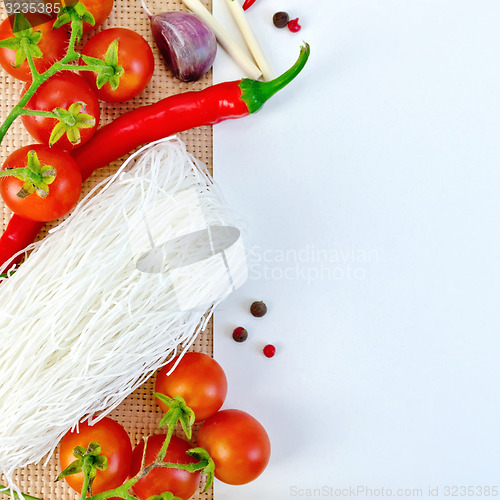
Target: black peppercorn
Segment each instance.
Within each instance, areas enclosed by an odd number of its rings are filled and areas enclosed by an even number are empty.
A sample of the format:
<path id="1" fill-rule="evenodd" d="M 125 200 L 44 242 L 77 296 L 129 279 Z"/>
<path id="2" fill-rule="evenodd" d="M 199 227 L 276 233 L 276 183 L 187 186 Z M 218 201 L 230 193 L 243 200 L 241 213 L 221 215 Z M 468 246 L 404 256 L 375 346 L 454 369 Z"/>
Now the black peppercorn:
<path id="1" fill-rule="evenodd" d="M 267 311 L 267 307 L 265 303 L 261 301 L 256 301 L 251 304 L 250 310 L 251 314 L 255 317 L 261 317 L 265 315 Z"/>
<path id="2" fill-rule="evenodd" d="M 274 26 L 278 28 L 282 28 L 286 27 L 289 21 L 289 17 L 288 13 L 280 11 L 281 12 L 276 12 L 273 17 L 273 22 Z"/>

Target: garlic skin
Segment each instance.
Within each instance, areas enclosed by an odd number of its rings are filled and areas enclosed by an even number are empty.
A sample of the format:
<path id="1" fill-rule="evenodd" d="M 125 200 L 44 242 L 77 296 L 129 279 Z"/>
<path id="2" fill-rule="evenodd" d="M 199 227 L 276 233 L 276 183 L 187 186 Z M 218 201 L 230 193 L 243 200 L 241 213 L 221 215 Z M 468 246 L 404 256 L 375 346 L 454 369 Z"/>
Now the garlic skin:
<path id="1" fill-rule="evenodd" d="M 151 16 L 151 26 L 153 37 L 167 65 L 175 77 L 184 82 L 192 82 L 198 80 L 209 71 L 213 64 L 217 50 L 217 42 L 215 36 L 209 26 L 195 15 L 187 12 L 168 12 Z"/>

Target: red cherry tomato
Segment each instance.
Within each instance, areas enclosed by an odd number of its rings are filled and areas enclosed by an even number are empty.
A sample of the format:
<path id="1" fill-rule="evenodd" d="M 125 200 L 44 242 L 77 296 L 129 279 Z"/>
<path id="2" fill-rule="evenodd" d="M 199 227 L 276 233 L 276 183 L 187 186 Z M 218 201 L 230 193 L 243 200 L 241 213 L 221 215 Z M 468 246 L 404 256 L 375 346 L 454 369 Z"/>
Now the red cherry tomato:
<path id="1" fill-rule="evenodd" d="M 60 463 L 62 471 L 75 460 L 73 450 L 77 445 L 87 448 L 90 442 L 97 442 L 101 447 L 101 454 L 108 458 L 108 467 L 102 471 L 98 470 L 92 486 L 93 493 L 100 493 L 119 486 L 127 479 L 130 470 L 132 455 L 132 448 L 128 434 L 120 424 L 107 416 L 90 426 L 87 421 L 79 425 L 79 432 L 68 432 L 62 439 L 60 446 Z M 64 477 L 71 488 L 78 492 L 82 489 L 84 476 L 82 472 Z"/>
<path id="2" fill-rule="evenodd" d="M 129 100 L 142 92 L 150 82 L 154 69 L 154 58 L 152 50 L 147 41 L 140 34 L 125 28 L 111 28 L 102 31 L 93 36 L 85 45 L 82 50 L 82 54 L 103 60 L 110 45 L 114 40 L 118 40 L 118 65 L 122 67 L 124 72 L 120 78 L 118 86 L 114 91 L 108 81 L 99 90 L 96 85 L 97 75 L 94 71 L 81 71 L 82 75 L 89 83 L 99 99 L 108 102 L 121 102 Z"/>
<path id="3" fill-rule="evenodd" d="M 20 148 L 10 155 L 3 164 L 2 170 L 13 168 L 27 168 L 31 151 L 34 151 L 41 167 L 51 165 L 56 171 L 56 177 L 48 186 L 49 194 L 43 198 L 35 192 L 20 198 L 19 193 L 25 184 L 23 180 L 10 176 L 0 178 L 0 193 L 8 207 L 14 212 L 22 217 L 33 220 L 47 222 L 61 217 L 70 211 L 77 202 L 81 193 L 82 179 L 80 171 L 75 161 L 67 152 L 53 149 L 45 145 L 36 144 Z"/>
<path id="4" fill-rule="evenodd" d="M 235 485 L 245 484 L 257 478 L 264 470 L 269 462 L 271 449 L 269 438 L 264 428 L 254 417 L 243 411 L 231 409 L 232 410 L 222 410 L 204 422 L 198 434 L 197 445 L 206 449 L 214 461 L 215 465 L 215 477 L 228 484 Z"/>
<path id="5" fill-rule="evenodd" d="M 79 115 L 85 114 L 91 116 L 96 123 L 90 128 L 78 128 L 77 134 L 81 140 L 74 145 L 68 138 L 69 132 L 65 133 L 53 146 L 58 149 L 70 150 L 83 144 L 93 136 L 99 124 L 100 112 L 99 101 L 87 82 L 80 76 L 69 71 L 64 71 L 55 75 L 42 84 L 27 104 L 26 108 L 42 111 L 52 111 L 56 108 L 61 108 L 67 111 L 71 110 L 71 106 L 77 103 L 83 103 L 81 107 L 77 105 L 79 110 Z M 40 143 L 49 144 L 49 140 L 54 127 L 59 123 L 58 119 L 45 117 L 26 115 L 22 115 L 23 124 L 32 137 Z M 28 88 L 28 83 L 23 92 Z"/>
<path id="6" fill-rule="evenodd" d="M 189 352 L 184 355 L 175 369 L 171 374 L 167 375 L 170 370 L 176 363 L 178 355 L 158 372 L 155 385 L 155 391 L 171 397 L 179 396 L 183 397 L 186 403 L 195 413 L 196 421 L 202 421 L 216 413 L 223 404 L 227 394 L 227 378 L 221 366 L 211 357 L 203 353 Z M 159 405 L 164 412 L 168 410 L 167 406 L 159 401 Z"/>
<path id="7" fill-rule="evenodd" d="M 65 54 L 69 39 L 67 31 L 63 29 L 51 30 L 55 20 L 48 15 L 36 13 L 28 13 L 24 15 L 30 23 L 34 26 L 34 31 L 41 31 L 42 37 L 38 45 L 44 56 L 38 58 L 34 58 L 34 63 L 38 72 L 43 72 L 51 66 L 54 62 L 63 58 Z M 26 59 L 19 67 L 15 68 L 14 65 L 16 53 L 15 49 L 4 48 L 0 48 L 0 65 L 11 75 L 18 79 L 25 81 L 31 80 L 31 73 Z M 0 41 L 14 37 L 11 24 L 12 16 L 3 21 L 0 25 Z"/>
<path id="8" fill-rule="evenodd" d="M 180 469 L 157 467 L 152 470 L 144 477 L 137 482 L 132 488 L 137 495 L 143 500 L 147 500 L 150 496 L 159 495 L 164 492 L 170 492 L 184 500 L 189 499 L 196 491 L 200 482 L 201 474 L 198 472 L 193 473 Z M 173 463 L 184 464 L 193 463 L 198 460 L 185 454 L 192 446 L 188 442 L 174 435 L 169 444 L 166 455 L 163 461 Z M 152 463 L 164 443 L 165 436 L 164 434 L 148 436 L 145 460 L 146 466 Z M 134 449 L 132 454 L 131 477 L 135 476 L 139 472 L 144 451 L 144 441 L 141 441 Z"/>

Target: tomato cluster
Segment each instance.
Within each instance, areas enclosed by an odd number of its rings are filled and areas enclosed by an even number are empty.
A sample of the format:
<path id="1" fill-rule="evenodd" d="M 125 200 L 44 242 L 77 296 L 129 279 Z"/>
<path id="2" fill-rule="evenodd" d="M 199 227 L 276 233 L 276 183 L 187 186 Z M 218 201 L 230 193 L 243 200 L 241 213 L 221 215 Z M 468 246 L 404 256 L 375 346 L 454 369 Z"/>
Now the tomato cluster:
<path id="1" fill-rule="evenodd" d="M 206 450 L 215 464 L 215 477 L 228 484 L 239 485 L 247 483 L 258 477 L 267 466 L 270 456 L 270 441 L 265 429 L 255 418 L 243 411 L 234 409 L 220 410 L 227 394 L 227 378 L 221 366 L 207 354 L 193 352 L 175 358 L 158 372 L 155 384 L 155 391 L 171 398 L 181 398 L 194 412 L 197 422 L 203 421 L 197 435 L 196 445 Z M 60 460 L 62 468 L 66 469 L 75 459 L 73 449 L 77 446 L 87 447 L 92 442 L 97 442 L 101 447 L 101 454 L 107 458 L 109 465 L 104 471 L 97 471 L 92 490 L 93 494 L 120 487 L 127 477 L 132 478 L 154 462 L 165 440 L 166 434 L 154 434 L 139 442 L 133 449 L 126 431 L 115 421 L 106 417 L 91 426 L 86 423 L 81 425 L 79 431 L 69 432 L 63 437 L 60 447 Z M 199 471 L 192 472 L 178 468 L 157 467 L 151 469 L 132 486 L 135 495 L 144 500 L 168 491 L 176 497 L 187 500 L 193 496 L 199 487 L 201 476 Z M 193 446 L 187 440 L 177 436 L 172 436 L 162 462 L 173 464 L 194 464 L 197 460 L 187 453 Z M 70 486 L 80 493 L 83 483 L 82 472 L 65 477 Z M 158 400 L 163 411 L 168 412 L 171 408 Z"/>
<path id="2" fill-rule="evenodd" d="M 156 392 L 172 397 L 181 396 L 194 412 L 197 422 L 204 421 L 198 433 L 198 445 L 207 450 L 215 463 L 215 477 L 226 483 L 236 485 L 248 483 L 260 475 L 266 467 L 270 457 L 270 444 L 268 436 L 262 425 L 249 414 L 239 410 L 220 410 L 227 393 L 227 378 L 221 366 L 212 358 L 205 353 L 187 353 L 180 359 L 176 357 L 158 372 L 155 385 Z M 160 407 L 165 411 L 169 409 L 159 401 Z"/>
<path id="3" fill-rule="evenodd" d="M 60 185 L 68 186 L 68 192 L 63 201 L 59 193 L 52 194 L 57 184 L 47 186 L 42 175 L 32 176 L 29 170 L 27 154 L 36 147 L 21 148 L 26 158 L 20 158 L 20 149 L 5 159 L 2 170 L 0 181 L 0 192 L 6 204 L 13 212 L 26 218 L 45 222 L 64 216 L 77 202 L 81 192 L 82 178 L 75 163 L 67 160 L 68 152 L 86 143 L 96 133 L 100 118 L 100 101 L 116 103 L 126 101 L 140 94 L 151 80 L 154 69 L 154 56 L 148 42 L 136 32 L 123 28 L 106 28 L 89 37 L 77 57 L 80 64 L 66 65 L 59 72 L 51 73 L 55 63 L 64 63 L 71 37 L 69 28 L 72 17 L 66 24 L 46 14 L 29 13 L 10 16 L 0 24 L 0 65 L 12 76 L 26 82 L 22 96 L 29 92 L 27 104 L 19 111 L 27 132 L 40 144 L 36 149 L 40 170 L 52 168 Z M 76 11 L 75 5 L 85 6 L 85 15 L 81 16 L 80 34 L 88 32 L 104 23 L 113 8 L 113 0 L 62 0 L 60 13 Z M 28 51 L 37 75 L 33 74 L 29 64 Z M 27 38 L 22 40 L 20 32 Z"/>

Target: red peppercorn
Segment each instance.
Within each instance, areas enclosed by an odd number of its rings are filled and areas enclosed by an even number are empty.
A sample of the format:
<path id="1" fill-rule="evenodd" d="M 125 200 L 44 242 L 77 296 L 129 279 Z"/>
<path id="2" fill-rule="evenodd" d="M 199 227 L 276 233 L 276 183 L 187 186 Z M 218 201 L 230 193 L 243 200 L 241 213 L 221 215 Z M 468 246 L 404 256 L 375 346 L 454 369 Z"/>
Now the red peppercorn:
<path id="1" fill-rule="evenodd" d="M 269 344 L 264 347 L 263 352 L 266 357 L 270 358 L 274 356 L 276 352 L 276 349 L 274 345 L 270 344 Z"/>
<path id="2" fill-rule="evenodd" d="M 299 23 L 299 18 L 295 18 L 297 19 L 290 20 L 288 23 L 288 28 L 290 31 L 295 33 L 296 32 L 300 31 L 301 27 L 301 26 Z"/>
<path id="3" fill-rule="evenodd" d="M 248 333 L 246 329 L 242 327 L 238 327 L 234 329 L 233 334 L 233 339 L 237 342 L 243 342 L 247 339 L 248 335 Z"/>

